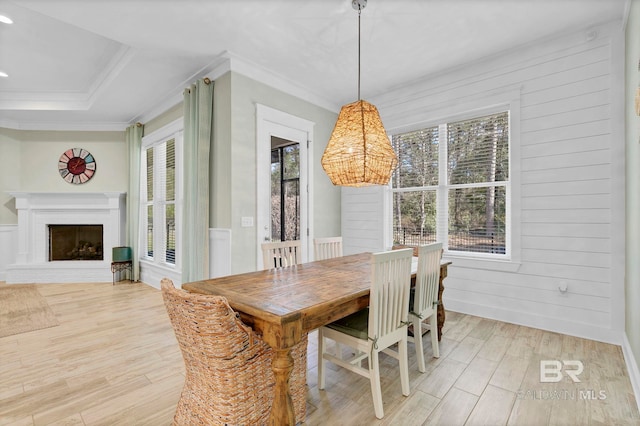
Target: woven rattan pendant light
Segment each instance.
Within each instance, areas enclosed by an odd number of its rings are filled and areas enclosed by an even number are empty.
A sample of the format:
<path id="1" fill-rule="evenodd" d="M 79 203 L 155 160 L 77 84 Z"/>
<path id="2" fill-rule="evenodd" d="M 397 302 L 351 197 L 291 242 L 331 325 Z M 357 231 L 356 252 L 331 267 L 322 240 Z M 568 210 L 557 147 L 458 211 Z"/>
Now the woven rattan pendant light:
<path id="1" fill-rule="evenodd" d="M 334 185 L 347 186 L 386 185 L 389 181 L 391 175 L 397 164 L 397 158 L 384 128 L 377 109 L 374 105 L 360 99 L 360 18 L 362 9 L 366 6 L 367 0 L 352 0 L 352 7 L 358 11 L 358 101 L 342 106 L 335 126 L 321 160 L 322 167 Z"/>

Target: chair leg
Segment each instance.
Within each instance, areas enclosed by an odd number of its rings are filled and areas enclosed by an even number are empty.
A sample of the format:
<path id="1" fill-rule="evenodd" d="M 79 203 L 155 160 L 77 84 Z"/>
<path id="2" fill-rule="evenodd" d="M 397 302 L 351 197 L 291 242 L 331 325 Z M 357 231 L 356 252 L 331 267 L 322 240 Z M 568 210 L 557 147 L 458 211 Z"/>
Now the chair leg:
<path id="1" fill-rule="evenodd" d="M 375 414 L 378 419 L 382 419 L 384 416 L 381 388 L 380 379 L 379 356 L 377 351 L 373 350 L 369 358 L 369 375 L 372 395 L 374 407 Z"/>
<path id="2" fill-rule="evenodd" d="M 414 343 L 418 364 L 418 368 L 421 373 L 425 373 L 426 369 L 424 355 L 422 335 L 422 321 L 419 317 L 412 315 L 412 319 L 414 339 Z"/>
<path id="3" fill-rule="evenodd" d="M 404 396 L 409 396 L 410 390 L 409 378 L 408 357 L 408 348 L 407 341 L 406 337 L 398 342 L 398 347 L 399 363 L 401 382 L 402 392 Z"/>
<path id="4" fill-rule="evenodd" d="M 325 339 L 324 339 L 321 327 L 318 331 L 318 356 L 317 360 L 318 364 L 318 389 L 325 389 L 325 361 L 324 357 L 325 347 Z"/>
<path id="5" fill-rule="evenodd" d="M 437 312 L 435 309 L 433 314 L 430 319 L 430 330 L 432 345 L 433 355 L 436 359 L 440 357 L 439 350 L 438 334 L 437 325 Z"/>

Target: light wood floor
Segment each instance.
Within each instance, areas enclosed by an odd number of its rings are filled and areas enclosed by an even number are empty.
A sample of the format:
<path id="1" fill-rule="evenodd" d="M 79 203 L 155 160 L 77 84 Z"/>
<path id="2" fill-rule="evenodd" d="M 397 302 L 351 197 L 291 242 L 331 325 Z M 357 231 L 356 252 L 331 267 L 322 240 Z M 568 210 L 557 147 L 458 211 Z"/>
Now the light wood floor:
<path id="1" fill-rule="evenodd" d="M 431 357 L 430 340 L 426 339 L 427 372 L 422 374 L 417 371 L 413 344 L 409 344 L 411 393 L 409 397 L 402 397 L 395 359 L 381 355 L 385 417 L 381 422 L 374 417 L 368 380 L 331 365 L 325 392 L 317 389 L 317 333 L 311 333 L 309 343 L 307 425 L 432 425 L 639 425 L 640 418 L 620 347 L 491 320 L 448 312 L 438 360 Z M 160 292 L 145 284 L 117 283 L 38 285 L 60 322 L 58 327 L 0 338 L 0 425 L 169 425 L 184 381 L 182 358 L 164 308 Z M 566 379 L 557 384 L 539 383 L 539 360 L 581 360 L 585 367 L 578 384 Z"/>

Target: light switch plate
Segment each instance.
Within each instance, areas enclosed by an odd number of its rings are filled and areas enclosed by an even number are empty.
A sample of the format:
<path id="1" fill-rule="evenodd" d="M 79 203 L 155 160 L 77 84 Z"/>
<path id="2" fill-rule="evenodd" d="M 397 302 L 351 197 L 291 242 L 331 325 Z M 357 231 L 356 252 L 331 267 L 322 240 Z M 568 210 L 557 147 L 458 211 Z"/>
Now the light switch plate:
<path id="1" fill-rule="evenodd" d="M 253 217 L 242 217 L 241 220 L 241 226 L 244 227 L 250 227 L 254 226 L 254 221 Z"/>

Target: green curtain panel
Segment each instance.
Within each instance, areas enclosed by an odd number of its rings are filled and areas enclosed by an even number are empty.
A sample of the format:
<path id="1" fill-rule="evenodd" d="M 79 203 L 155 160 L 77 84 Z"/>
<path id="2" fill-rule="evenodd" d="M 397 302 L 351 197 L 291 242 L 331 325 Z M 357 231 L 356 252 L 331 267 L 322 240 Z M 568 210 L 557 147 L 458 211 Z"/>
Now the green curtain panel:
<path id="1" fill-rule="evenodd" d="M 182 258 L 182 281 L 187 282 L 205 279 L 209 277 L 209 175 L 210 154 L 213 120 L 213 83 L 208 79 L 201 79 L 184 91 L 184 174 L 183 209 Z"/>
<path id="2" fill-rule="evenodd" d="M 142 135 L 143 137 L 144 127 L 141 123 L 137 123 L 126 128 L 125 138 L 128 154 L 129 176 L 129 183 L 126 207 L 127 216 L 126 229 L 126 243 L 132 250 L 132 274 L 131 279 L 136 282 L 140 280 L 140 275 L 139 260 L 140 256 L 139 247 L 140 199 L 140 170 Z"/>

